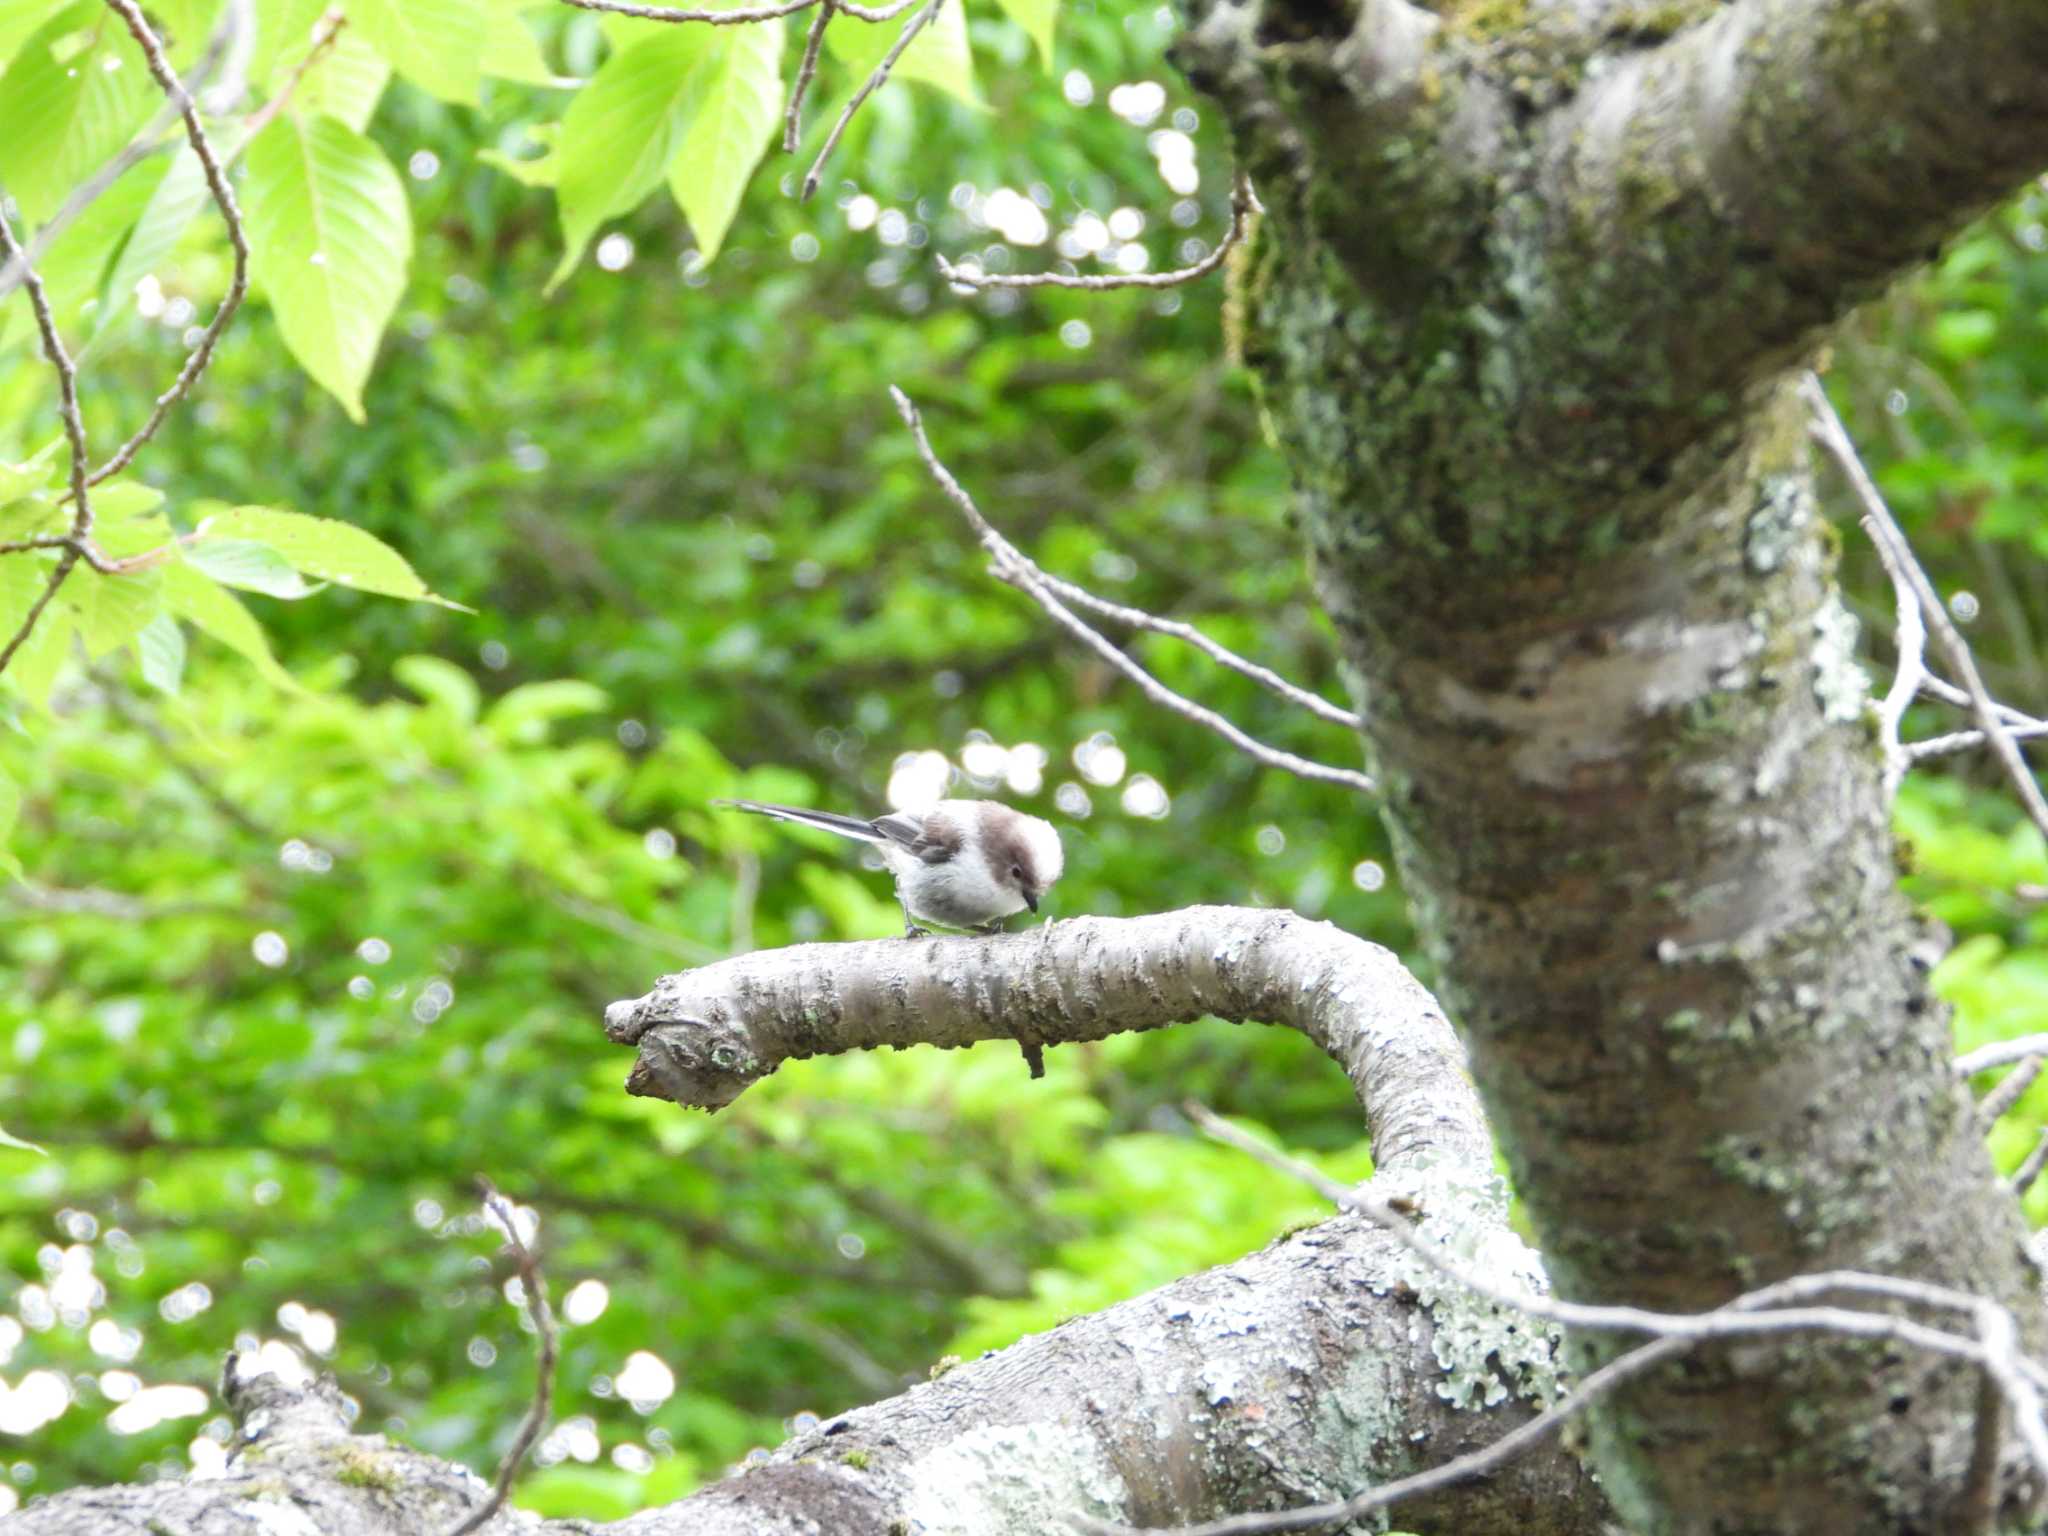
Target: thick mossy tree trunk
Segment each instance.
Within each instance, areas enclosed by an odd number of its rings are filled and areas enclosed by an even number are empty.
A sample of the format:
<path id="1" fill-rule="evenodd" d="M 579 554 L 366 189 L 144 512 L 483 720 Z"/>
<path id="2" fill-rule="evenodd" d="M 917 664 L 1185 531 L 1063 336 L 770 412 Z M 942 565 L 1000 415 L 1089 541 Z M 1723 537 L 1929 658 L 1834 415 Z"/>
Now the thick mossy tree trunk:
<path id="1" fill-rule="evenodd" d="M 1994 1183 L 1926 977 L 1938 948 L 1901 899 L 1872 734 L 1789 370 L 1805 366 L 1823 328 L 2048 159 L 2048 7 L 2037 0 L 1467 0 L 1426 10 L 1397 0 L 1195 0 L 1179 62 L 1224 108 L 1268 214 L 1235 280 L 1269 427 L 1289 457 L 1320 591 L 1351 660 L 1405 880 L 1559 1291 L 1573 1298 L 1698 1309 L 1772 1278 L 1840 1265 L 1938 1279 L 2020 1307 L 2041 1340 L 2016 1203 Z M 1947 1362 L 1846 1344 L 1702 1355 L 1626 1396 L 1597 1418 L 1595 1460 L 1623 1515 L 1644 1530 L 1917 1531 L 1943 1527 L 1970 1459 L 1977 1383 Z"/>

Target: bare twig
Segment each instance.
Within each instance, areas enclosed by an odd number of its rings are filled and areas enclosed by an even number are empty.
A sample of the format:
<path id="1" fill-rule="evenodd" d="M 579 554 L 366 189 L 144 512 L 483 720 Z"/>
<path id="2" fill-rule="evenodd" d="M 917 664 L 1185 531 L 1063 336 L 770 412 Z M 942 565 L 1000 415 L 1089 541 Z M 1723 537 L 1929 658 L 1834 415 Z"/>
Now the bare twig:
<path id="1" fill-rule="evenodd" d="M 234 195 L 202 123 L 192 96 L 177 76 L 135 0 L 105 0 L 127 26 L 143 53 L 153 77 L 182 117 L 190 145 L 203 170 L 209 190 L 222 215 L 233 254 L 233 266 L 229 288 L 170 388 L 158 397 L 146 422 L 92 475 L 89 482 L 96 485 L 126 467 L 206 369 L 220 336 L 246 294 L 249 251 Z"/>
<path id="2" fill-rule="evenodd" d="M 69 475 L 74 506 L 68 544 L 52 569 L 44 589 L 23 618 L 15 633 L 0 650 L 0 672 L 11 662 L 75 568 L 92 533 L 93 514 L 88 492 L 89 448 L 78 397 L 76 368 L 62 341 L 41 279 L 16 239 L 4 212 L 4 194 L 0 194 L 0 252 L 20 266 L 22 284 L 26 287 L 45 355 L 58 379 L 59 409 L 70 454 Z"/>
<path id="3" fill-rule="evenodd" d="M 2014 1071 L 1988 1091 L 1978 1103 L 1978 1112 L 1987 1124 L 1994 1123 L 2012 1108 L 2039 1076 L 2048 1061 L 2048 1056 L 2036 1054 L 2023 1058 Z"/>
<path id="4" fill-rule="evenodd" d="M 2044 1127 L 2040 1133 L 2035 1146 L 2012 1176 L 2008 1184 L 2015 1196 L 2024 1197 L 2048 1163 L 2048 1127 Z"/>
<path id="5" fill-rule="evenodd" d="M 557 1351 L 557 1335 L 538 1262 L 519 1232 L 515 1211 L 487 1178 L 477 1179 L 485 1205 L 504 1231 L 518 1269 L 524 1305 L 537 1336 L 536 1380 L 532 1403 L 502 1462 L 487 1500 L 444 1535 L 467 1536 L 487 1523 L 507 1501 L 513 1480 L 551 1412 Z"/>
<path id="6" fill-rule="evenodd" d="M 1986 688 L 1972 654 L 1882 498 L 1815 374 L 1806 374 L 1799 388 L 1813 415 L 1812 434 L 1834 458 L 1864 507 L 1863 526 L 1877 545 L 1888 553 L 1887 566 L 1911 587 L 1928 626 L 1969 695 L 1980 727 L 1989 739 L 2033 824 L 2048 840 L 2048 804 L 2013 739 L 2011 732 Z"/>
<path id="7" fill-rule="evenodd" d="M 844 107 L 804 179 L 799 199 L 806 201 L 814 194 L 822 176 L 823 168 L 855 114 L 870 95 L 884 83 L 904 53 L 920 32 L 936 18 L 944 0 L 930 0 L 913 14 L 894 43 Z M 849 7 L 849 14 L 857 14 Z"/>
<path id="8" fill-rule="evenodd" d="M 48 247 L 127 171 L 160 149 L 163 134 L 181 116 L 178 102 L 168 99 L 150 121 L 123 149 L 69 195 L 57 211 L 24 242 L 24 257 L 0 262 L 0 300 L 21 284 L 22 268 L 39 260 Z M 229 5 L 189 78 L 188 87 L 195 94 L 203 88 L 231 46 L 246 36 L 247 0 L 237 0 Z"/>
<path id="9" fill-rule="evenodd" d="M 835 0 L 823 0 L 808 31 L 803 55 L 790 94 L 786 108 L 782 149 L 784 153 L 794 153 L 798 146 L 802 105 L 814 79 L 826 31 L 838 7 Z"/>
<path id="10" fill-rule="evenodd" d="M 1968 1077 L 2033 1056 L 2048 1054 L 2048 1033 L 2025 1036 L 1986 1045 L 1957 1058 L 1951 1065 L 1959 1077 Z"/>
<path id="11" fill-rule="evenodd" d="M 2000 1455 L 2003 1447 L 2006 1400 L 2005 1384 L 1996 1370 L 1987 1365 L 1980 1376 L 1972 1454 L 1953 1529 L 1971 1536 L 1989 1536 L 1996 1528 Z M 2007 1316 L 2001 1324 L 1988 1321 L 1981 1337 L 1989 1350 L 1998 1355 L 2018 1352 L 2017 1333 Z"/>
<path id="12" fill-rule="evenodd" d="M 1981 730 L 1965 730 L 1905 744 L 1902 749 L 1904 758 L 1909 765 L 1939 757 L 1974 749 L 1985 744 L 1988 739 Z M 2048 721 L 2028 720 L 2024 723 L 2013 721 L 2007 724 L 2007 735 L 2014 742 L 2048 736 Z"/>
<path id="13" fill-rule="evenodd" d="M 1326 721 L 1353 731 L 1363 729 L 1363 717 L 1295 684 L 1265 666 L 1238 655 L 1189 624 L 1109 601 L 1071 582 L 1041 571 L 1040 577 L 1044 584 L 1060 598 L 1118 623 L 1175 638 L 1195 647 L 1220 665 L 1244 675 L 1278 697 L 1305 710 Z"/>
<path id="14" fill-rule="evenodd" d="M 1377 792 L 1376 783 L 1364 773 L 1309 760 L 1259 742 L 1224 717 L 1170 689 L 1075 614 L 1056 595 L 1044 574 L 989 523 L 966 490 L 937 457 L 927 438 L 918 411 L 903 392 L 892 385 L 891 396 L 913 436 L 924 464 L 945 495 L 960 509 L 994 559 L 994 574 L 1033 598 L 1051 618 L 1133 682 L 1154 703 L 1213 732 L 1259 762 L 1306 779 L 1339 784 L 1368 794 Z"/>
<path id="15" fill-rule="evenodd" d="M 564 0 L 569 4 L 582 9 L 668 23 L 700 23 L 712 25 L 735 25 L 774 20 L 807 10 L 820 0 L 785 0 L 781 3 L 761 7 L 718 10 L 692 10 L 634 3 L 630 0 Z"/>
<path id="16" fill-rule="evenodd" d="M 1182 268 L 1162 272 L 1119 273 L 1087 275 L 1050 272 L 1019 274 L 996 274 L 985 272 L 975 263 L 956 265 L 937 252 L 934 258 L 943 276 L 951 283 L 967 289 L 1055 287 L 1093 291 L 1136 288 L 1161 289 L 1197 282 L 1222 266 L 1233 248 L 1242 242 L 1257 205 L 1248 180 L 1240 173 L 1233 182 L 1230 227 L 1218 245 L 1199 261 Z"/>
<path id="17" fill-rule="evenodd" d="M 315 23 L 308 49 L 276 91 L 246 122 L 230 158 L 239 156 L 285 108 L 305 76 L 326 50 L 332 46 L 346 22 L 345 12 L 338 6 L 330 6 Z"/>

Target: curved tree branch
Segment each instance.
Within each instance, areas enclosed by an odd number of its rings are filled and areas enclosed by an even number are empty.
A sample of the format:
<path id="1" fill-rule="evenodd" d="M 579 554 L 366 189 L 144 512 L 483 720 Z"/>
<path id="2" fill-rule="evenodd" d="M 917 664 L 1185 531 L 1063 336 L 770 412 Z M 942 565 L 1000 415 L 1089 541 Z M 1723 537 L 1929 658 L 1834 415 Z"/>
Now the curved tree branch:
<path id="1" fill-rule="evenodd" d="M 1346 1071 L 1364 1108 L 1377 1166 L 1385 1172 L 1443 1160 L 1471 1170 L 1491 1169 L 1491 1144 L 1458 1041 L 1435 1001 L 1387 949 L 1288 912 L 1199 906 L 1144 918 L 1071 918 L 1016 936 L 805 945 L 758 953 L 663 977 L 649 995 L 612 1004 L 604 1022 L 609 1038 L 639 1049 L 627 1090 L 715 1111 L 787 1060 L 885 1046 L 957 1046 L 1024 1035 L 1050 1046 L 1215 1017 L 1286 1024 L 1308 1036 Z"/>

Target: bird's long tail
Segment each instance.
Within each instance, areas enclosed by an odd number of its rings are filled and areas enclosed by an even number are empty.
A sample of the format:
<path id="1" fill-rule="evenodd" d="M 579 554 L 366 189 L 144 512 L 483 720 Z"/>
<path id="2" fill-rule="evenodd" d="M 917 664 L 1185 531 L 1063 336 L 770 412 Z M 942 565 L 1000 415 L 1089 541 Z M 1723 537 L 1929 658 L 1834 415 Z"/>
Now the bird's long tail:
<path id="1" fill-rule="evenodd" d="M 714 806 L 726 807 L 825 830 L 845 837 L 871 842 L 885 842 L 887 838 L 868 820 L 824 811 L 736 799 L 718 799 L 710 802 Z"/>

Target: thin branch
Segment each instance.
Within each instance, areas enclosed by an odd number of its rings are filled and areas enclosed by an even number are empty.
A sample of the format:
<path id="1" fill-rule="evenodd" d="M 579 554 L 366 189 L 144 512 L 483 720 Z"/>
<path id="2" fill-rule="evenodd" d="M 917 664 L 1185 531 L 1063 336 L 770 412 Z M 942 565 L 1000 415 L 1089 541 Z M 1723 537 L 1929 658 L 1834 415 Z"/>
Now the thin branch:
<path id="1" fill-rule="evenodd" d="M 502 1227 L 518 1268 L 524 1305 L 537 1335 L 538 1353 L 534 1393 L 529 1409 L 500 1466 L 489 1498 L 444 1536 L 466 1536 L 482 1527 L 505 1505 L 513 1480 L 551 1412 L 557 1351 L 557 1335 L 538 1262 L 519 1232 L 515 1211 L 486 1177 L 477 1179 L 487 1208 Z"/>
<path id="2" fill-rule="evenodd" d="M 2048 1033 L 2029 1035 L 1986 1045 L 1955 1059 L 1952 1066 L 1957 1076 L 1965 1078 L 2022 1060 L 2030 1056 L 2048 1054 Z"/>
<path id="3" fill-rule="evenodd" d="M 2024 1057 L 2015 1070 L 1991 1089 L 1978 1103 L 1978 1112 L 1987 1124 L 1994 1124 L 2013 1107 L 2037 1079 L 2048 1061 L 2048 1056 L 2037 1054 Z"/>
<path id="4" fill-rule="evenodd" d="M 2009 1186 L 2016 1197 L 2024 1197 L 2041 1174 L 2044 1167 L 2048 1167 L 2048 1127 L 2043 1127 L 2038 1137 L 2036 1144 L 2010 1179 Z"/>
<path id="5" fill-rule="evenodd" d="M 1905 760 L 1910 765 L 1942 756 L 1972 750 L 1985 744 L 1987 737 L 1981 730 L 1966 730 L 1905 744 L 1902 749 Z M 2006 725 L 2006 735 L 2014 742 L 2048 736 L 2048 721 L 2029 720 L 2024 723 L 2011 722 Z"/>
<path id="6" fill-rule="evenodd" d="M 1940 598 L 1884 502 L 1816 375 L 1807 373 L 1799 388 L 1813 415 L 1811 433 L 1834 458 L 1864 507 L 1863 525 L 1875 543 L 1888 551 L 1888 562 L 1911 587 L 1928 626 L 1968 692 L 1980 727 L 1989 739 L 2033 824 L 2048 840 L 2048 804 L 1982 680 L 1970 648 L 1952 622 Z"/>
<path id="7" fill-rule="evenodd" d="M 181 777 L 224 819 L 254 839 L 274 846 L 282 840 L 279 833 L 259 820 L 215 784 L 205 769 L 185 755 L 163 724 L 144 708 L 139 706 L 117 685 L 108 682 L 102 691 L 107 708 L 126 725 L 143 733 L 152 741 L 167 764 Z"/>
<path id="8" fill-rule="evenodd" d="M 804 11 L 819 3 L 819 0 L 786 0 L 782 3 L 757 8 L 718 10 L 692 10 L 632 3 L 632 0 L 564 0 L 581 9 L 668 23 L 701 23 L 711 25 L 736 25 L 774 20 Z"/>
<path id="9" fill-rule="evenodd" d="M 144 128 L 118 153 L 87 180 L 74 189 L 57 211 L 26 240 L 24 256 L 0 263 L 0 300 L 21 284 L 23 266 L 37 262 L 52 243 L 131 168 L 159 150 L 163 134 L 181 116 L 177 101 L 167 100 Z M 192 93 L 203 89 L 231 45 L 243 37 L 248 0 L 232 0 L 194 68 L 188 83 Z"/>
<path id="10" fill-rule="evenodd" d="M 782 149 L 784 153 L 794 153 L 799 143 L 801 112 L 804 100 L 814 79 L 825 33 L 838 7 L 835 0 L 824 0 L 807 33 L 804 52 L 794 81 L 786 108 Z"/>
<path id="11" fill-rule="evenodd" d="M 308 50 L 270 98 L 242 125 L 242 132 L 230 159 L 240 154 L 282 112 L 306 74 L 326 50 L 332 46 L 346 22 L 345 12 L 338 6 L 330 6 L 315 23 Z"/>
<path id="12" fill-rule="evenodd" d="M 1307 711 L 1328 722 L 1354 731 L 1363 729 L 1364 717 L 1293 683 L 1267 667 L 1234 653 L 1191 625 L 1107 600 L 1065 579 L 1040 571 L 1039 575 L 1045 586 L 1065 601 L 1127 626 L 1165 635 L 1194 646 L 1222 666 L 1246 676 L 1276 696 Z"/>
<path id="13" fill-rule="evenodd" d="M 913 14 L 894 43 L 844 107 L 805 177 L 799 199 L 806 202 L 814 194 L 822 176 L 823 168 L 855 114 L 870 95 L 882 85 L 911 43 L 936 17 L 945 0 L 930 0 Z M 585 0 L 571 0 L 571 3 L 585 3 Z"/>
<path id="14" fill-rule="evenodd" d="M 1997 1371 L 1988 1365 L 1981 1371 L 1971 1460 L 1962 1492 L 1955 1529 L 1970 1536 L 1988 1536 L 1996 1529 L 2000 1454 L 2003 1448 L 2006 1401 L 2005 1384 Z M 2016 1353 L 2020 1342 L 2008 1316 L 2002 1328 L 1990 1323 L 1982 1340 L 1993 1353 Z"/>
<path id="15" fill-rule="evenodd" d="M 1033 598 L 1053 620 L 1133 682 L 1154 703 L 1213 732 L 1259 762 L 1307 779 L 1338 784 L 1368 794 L 1377 792 L 1376 783 L 1364 773 L 1309 760 L 1259 742 L 1223 716 L 1175 692 L 1067 608 L 1049 584 L 1048 578 L 989 523 L 967 492 L 936 455 L 927 438 L 918 411 L 903 392 L 892 385 L 891 394 L 901 416 L 913 434 L 923 463 L 946 496 L 960 509 L 994 559 L 994 574 Z"/>
<path id="16" fill-rule="evenodd" d="M 177 76 L 135 0 L 105 0 L 128 27 L 143 52 L 153 77 L 183 118 L 188 142 L 201 166 L 211 195 L 222 215 L 233 254 L 233 266 L 229 288 L 170 388 L 159 396 L 146 422 L 89 478 L 96 485 L 126 467 L 206 369 L 221 334 L 240 305 L 247 289 L 249 250 L 234 195 L 202 123 L 191 95 Z"/>
<path id="17" fill-rule="evenodd" d="M 41 279 L 15 237 L 4 211 L 4 193 L 0 193 L 0 252 L 19 265 L 41 340 L 44 355 L 58 378 L 60 414 L 70 453 L 69 476 L 74 507 L 67 545 L 51 572 L 44 589 L 29 609 L 12 637 L 0 651 L 0 673 L 12 661 L 76 566 L 92 533 L 93 513 L 88 492 L 89 447 L 78 397 L 76 368 L 63 343 Z"/>
<path id="18" fill-rule="evenodd" d="M 1087 275 L 1050 272 L 1019 274 L 994 274 L 983 271 L 977 263 L 955 264 L 935 251 L 934 259 L 946 281 L 965 289 L 1056 287 L 1092 291 L 1127 289 L 1163 289 L 1200 281 L 1222 266 L 1233 249 L 1243 241 L 1257 205 L 1247 178 L 1240 173 L 1233 182 L 1230 227 L 1219 244 L 1199 261 L 1182 268 L 1156 273 L 1143 272 Z"/>

